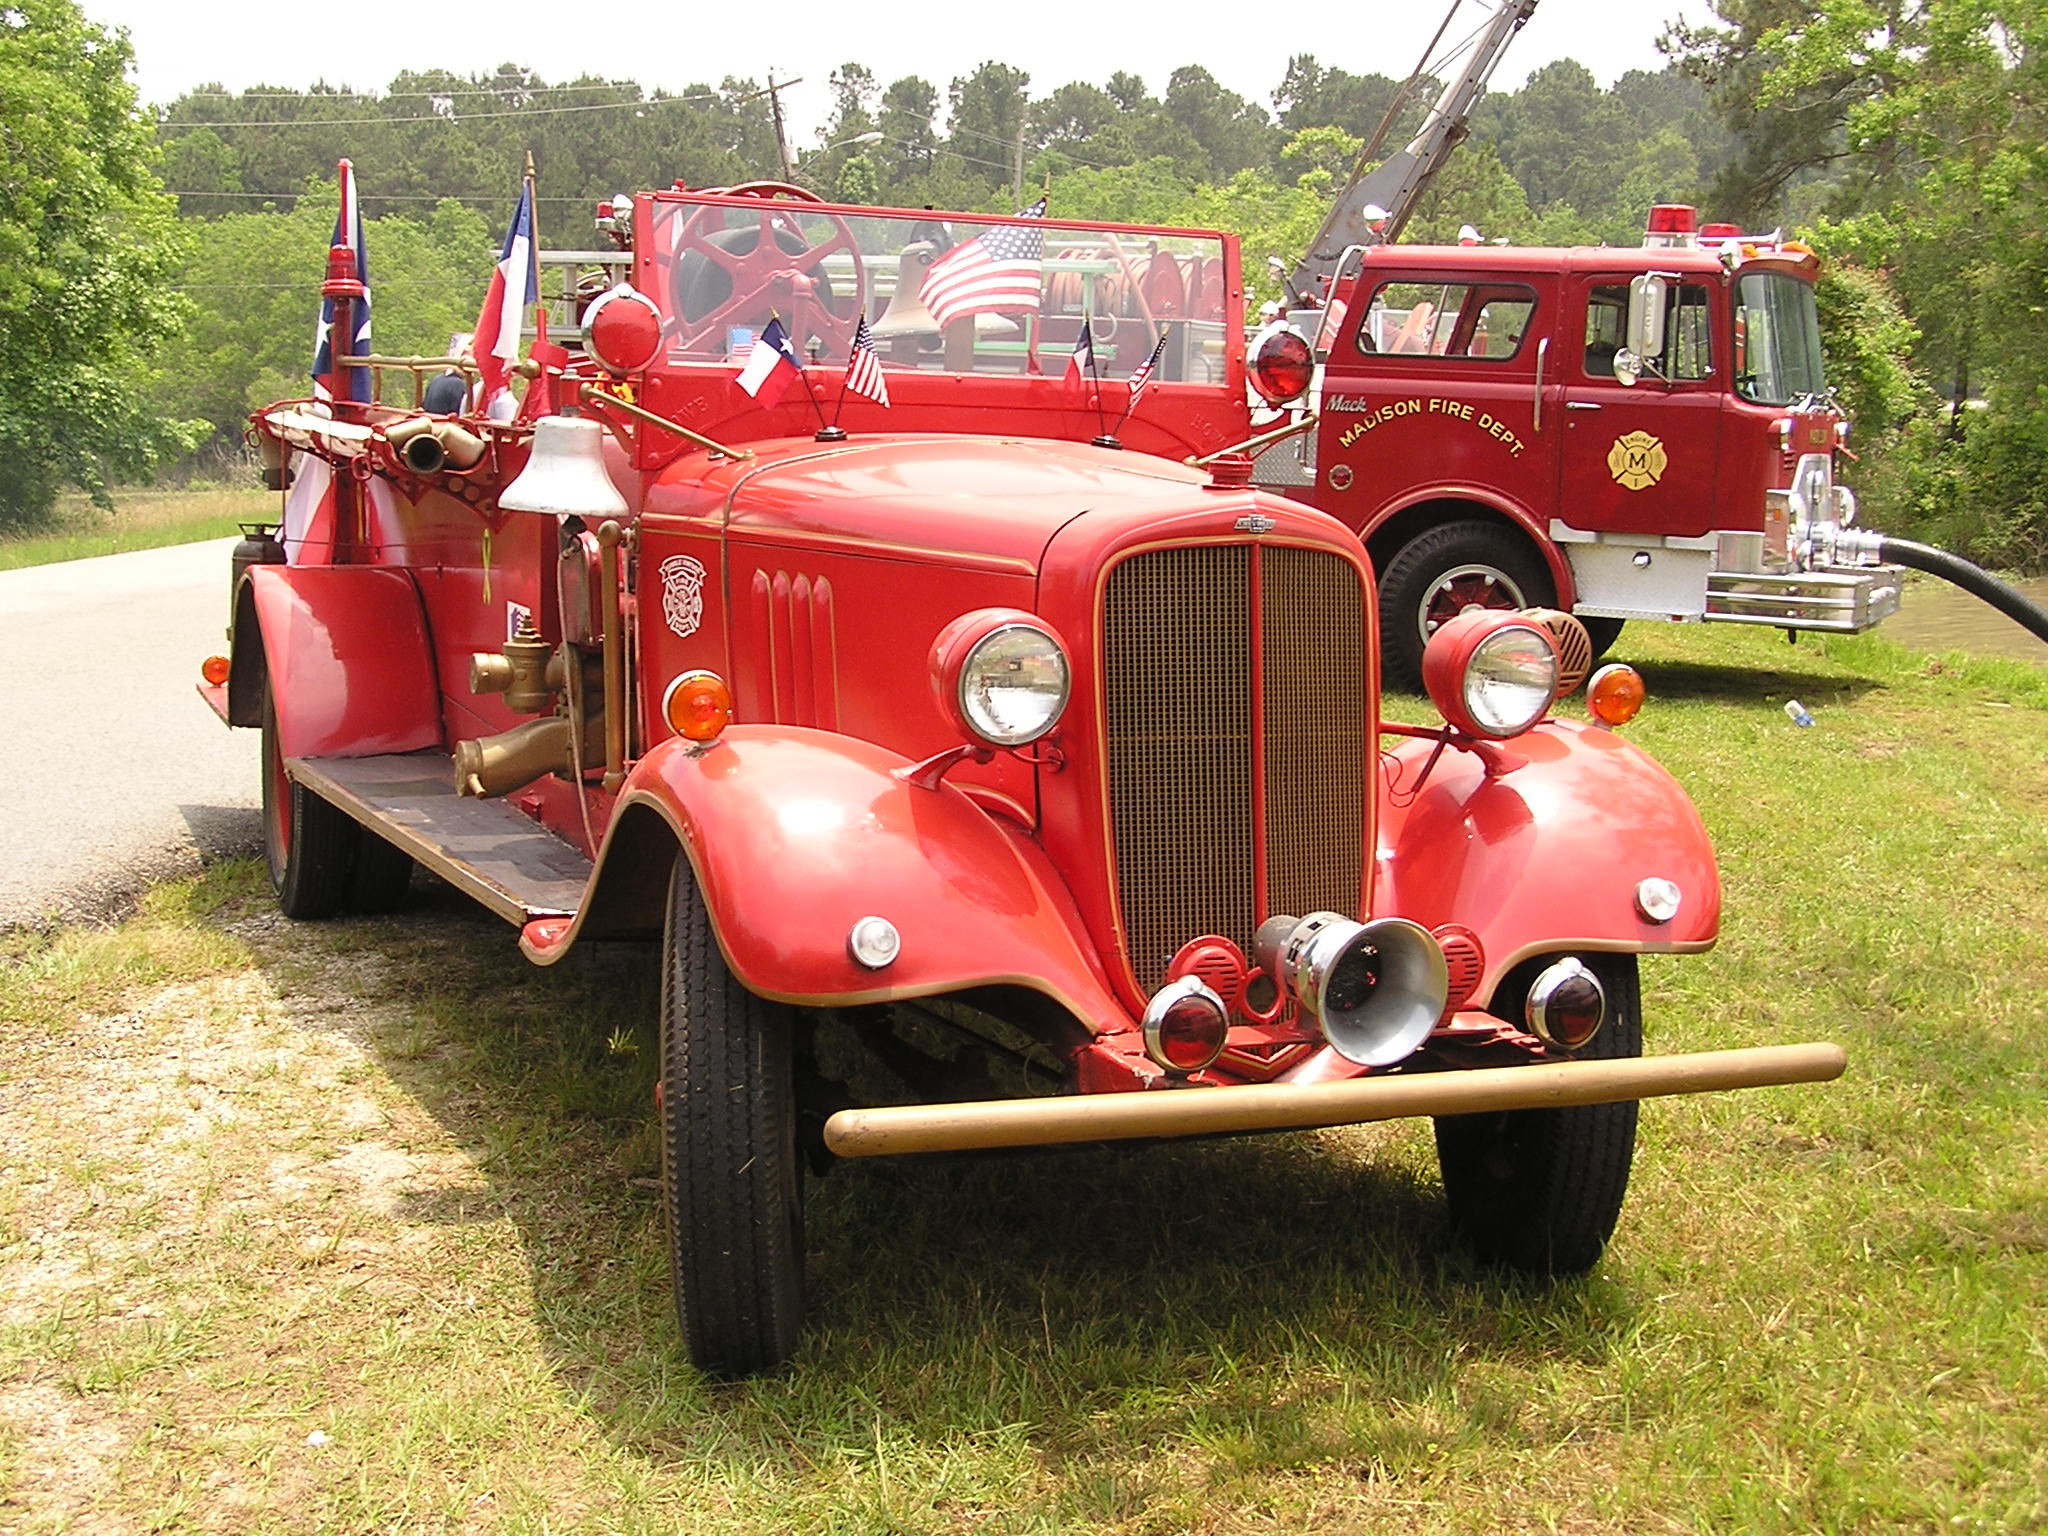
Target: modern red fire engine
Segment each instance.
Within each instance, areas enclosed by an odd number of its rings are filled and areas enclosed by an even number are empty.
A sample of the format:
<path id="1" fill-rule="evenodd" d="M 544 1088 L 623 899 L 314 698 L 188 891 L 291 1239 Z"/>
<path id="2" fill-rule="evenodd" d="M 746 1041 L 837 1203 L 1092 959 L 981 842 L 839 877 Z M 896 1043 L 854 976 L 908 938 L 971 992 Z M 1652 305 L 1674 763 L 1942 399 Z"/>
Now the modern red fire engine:
<path id="1" fill-rule="evenodd" d="M 1581 617 L 1602 651 L 1628 619 L 1714 620 L 1813 630 L 1862 631 L 1898 608 L 1898 570 L 1832 556 L 1834 534 L 1854 521 L 1854 499 L 1834 479 L 1834 456 L 1848 429 L 1825 384 L 1814 295 L 1815 255 L 1795 242 L 1749 236 L 1724 225 L 1695 229 L 1691 208 L 1655 209 L 1649 243 L 1640 249 L 1385 245 L 1354 248 L 1337 269 L 1328 306 L 1315 315 L 1319 369 L 1313 431 L 1265 450 L 1256 479 L 1327 511 L 1361 534 L 1378 576 L 1388 679 L 1414 685 L 1428 634 L 1465 608 L 1555 603 Z"/>
<path id="2" fill-rule="evenodd" d="M 1640 679 L 1620 668 L 1593 682 L 1590 722 L 1562 711 L 1591 659 L 1582 625 L 1561 612 L 1476 611 L 1438 629 L 1421 663 L 1440 720 L 1382 719 L 1372 574 L 1352 530 L 1319 510 L 1250 487 L 1242 288 L 1235 240 L 1215 232 L 830 206 L 766 186 L 640 194 L 605 212 L 621 248 L 584 253 L 575 345 L 535 344 L 518 412 L 427 413 L 420 380 L 456 360 L 337 355 L 329 394 L 257 413 L 287 526 L 238 550 L 229 658 L 211 663 L 206 695 L 227 722 L 263 732 L 267 854 L 280 903 L 298 919 L 394 905 L 418 862 L 507 920 L 535 965 L 595 940 L 653 940 L 661 959 L 660 1141 L 678 1315 L 693 1358 L 710 1371 L 745 1373 L 784 1361 L 799 1337 L 806 1160 L 1261 1130 L 1432 1115 L 1455 1223 L 1482 1256 L 1543 1274 L 1584 1270 L 1601 1254 L 1623 1200 L 1640 1097 L 1833 1077 L 1843 1055 L 1826 1044 L 1643 1058 L 1636 956 L 1706 949 L 1719 928 L 1717 867 L 1700 819 L 1675 781 L 1616 731 L 1640 701 Z M 340 339 L 363 292 L 340 245 L 325 289 Z M 1476 421 L 1462 426 L 1498 454 L 1513 446 Z"/>
<path id="3" fill-rule="evenodd" d="M 1833 477 L 1847 425 L 1824 379 L 1814 287 L 1818 258 L 1800 243 L 1699 222 L 1690 206 L 1654 208 L 1642 247 L 1562 249 L 1391 244 L 1463 134 L 1473 105 L 1537 0 L 1504 0 L 1479 27 L 1412 140 L 1383 159 L 1370 143 L 1302 261 L 1282 278 L 1297 307 L 1289 318 L 1321 366 L 1293 412 L 1302 434 L 1265 448 L 1254 480 L 1331 513 L 1362 536 L 1377 574 L 1387 681 L 1417 687 L 1427 637 L 1464 610 L 1554 603 L 1581 617 L 1601 654 L 1630 619 L 1735 621 L 1798 630 L 1862 631 L 1898 609 L 1901 575 L 1854 532 L 1855 500 Z"/>

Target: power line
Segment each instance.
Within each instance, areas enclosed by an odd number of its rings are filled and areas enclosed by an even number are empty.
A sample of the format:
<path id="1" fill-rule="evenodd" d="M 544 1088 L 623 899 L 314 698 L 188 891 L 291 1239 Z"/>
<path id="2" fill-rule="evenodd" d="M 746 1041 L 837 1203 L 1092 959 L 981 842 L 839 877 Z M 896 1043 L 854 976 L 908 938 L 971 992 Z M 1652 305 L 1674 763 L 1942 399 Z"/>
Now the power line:
<path id="1" fill-rule="evenodd" d="M 360 100 L 399 99 L 417 96 L 500 95 L 504 96 L 533 95 L 545 92 L 638 89 L 638 82 L 576 82 L 553 85 L 511 86 L 460 85 L 452 87 L 358 92 L 319 87 L 300 90 L 189 91 L 182 93 L 178 100 L 207 99 L 343 99 Z"/>
<path id="2" fill-rule="evenodd" d="M 228 122 L 215 121 L 156 124 L 159 134 L 188 131 L 203 128 L 330 128 L 348 126 L 374 126 L 419 123 L 459 124 L 499 118 L 517 118 L 633 108 L 642 111 L 648 108 L 708 101 L 722 101 L 738 107 L 766 92 L 757 92 L 747 97 L 727 98 L 716 94 L 637 99 L 618 102 L 560 106 L 539 106 L 507 111 L 429 114 L 420 116 L 343 119 L 315 118 Z"/>

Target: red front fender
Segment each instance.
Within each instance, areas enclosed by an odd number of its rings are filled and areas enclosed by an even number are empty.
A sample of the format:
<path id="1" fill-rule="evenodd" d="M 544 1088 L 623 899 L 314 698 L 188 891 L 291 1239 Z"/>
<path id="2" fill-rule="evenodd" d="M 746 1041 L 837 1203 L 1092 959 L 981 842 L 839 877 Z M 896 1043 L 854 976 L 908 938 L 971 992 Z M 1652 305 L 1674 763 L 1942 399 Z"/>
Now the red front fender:
<path id="1" fill-rule="evenodd" d="M 1705 950 L 1717 937 L 1721 892 L 1711 843 L 1691 801 L 1662 765 L 1611 732 L 1568 721 L 1553 721 L 1504 745 L 1526 764 L 1499 779 L 1487 780 L 1476 757 L 1446 750 L 1419 793 L 1410 792 L 1435 743 L 1406 740 L 1384 760 L 1376 914 L 1406 916 L 1427 926 L 1459 923 L 1477 933 L 1486 955 L 1485 975 L 1476 995 L 1483 1000 L 1516 961 L 1536 953 L 1574 949 L 1651 952 Z M 1675 881 L 1683 897 L 1675 920 L 1661 925 L 1644 918 L 1634 905 L 1637 884 L 1652 875 Z"/>
<path id="2" fill-rule="evenodd" d="M 734 726 L 711 749 L 694 755 L 676 738 L 654 747 L 630 773 L 602 849 L 592 894 L 574 925 L 549 941 L 521 940 L 529 957 L 547 964 L 578 937 L 656 932 L 672 849 L 679 845 L 699 881 L 727 964 L 758 995 L 793 1003 L 849 1005 L 1005 983 L 1026 987 L 1056 999 L 1092 1030 L 1127 1021 L 1097 963 L 1068 891 L 1024 832 L 1001 823 L 948 783 L 927 791 L 893 776 L 908 760 L 865 741 L 797 726 Z M 879 972 L 856 964 L 847 946 L 854 923 L 871 914 L 889 919 L 901 936 L 900 958 Z"/>

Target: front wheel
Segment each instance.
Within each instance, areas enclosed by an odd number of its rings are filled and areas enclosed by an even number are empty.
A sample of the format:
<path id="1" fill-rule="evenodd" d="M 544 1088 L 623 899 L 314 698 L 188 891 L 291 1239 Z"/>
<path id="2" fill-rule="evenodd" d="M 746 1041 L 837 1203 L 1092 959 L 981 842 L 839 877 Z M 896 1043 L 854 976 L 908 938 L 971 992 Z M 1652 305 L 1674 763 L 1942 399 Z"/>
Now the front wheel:
<path id="1" fill-rule="evenodd" d="M 789 1011 L 754 996 L 733 977 L 724 962 L 692 869 L 679 854 L 671 879 L 663 950 L 660 1125 L 663 1179 L 675 1306 L 689 1356 L 702 1370 L 729 1378 L 771 1369 L 786 1361 L 796 1346 L 802 1313 L 803 1243 L 800 1166 L 797 1149 L 792 1035 Z"/>
<path id="2" fill-rule="evenodd" d="M 1422 653 L 1430 636 L 1446 622 L 1473 607 L 1507 610 L 1551 605 L 1556 589 L 1542 557 L 1526 538 L 1500 525 L 1469 519 L 1438 525 L 1413 538 L 1392 556 L 1378 580 L 1383 681 L 1387 687 L 1420 690 Z"/>
<path id="3" fill-rule="evenodd" d="M 1438 1117 L 1435 1122 L 1437 1150 L 1453 1226 L 1467 1246 L 1483 1261 L 1539 1276 L 1581 1274 L 1596 1265 L 1614 1228 L 1625 1197 L 1636 1135 L 1638 1103 L 1632 1102 Z M 1600 1032 L 1574 1059 L 1629 1059 L 1641 1054 L 1641 1010 L 1636 956 L 1587 952 L 1577 957 L 1597 975 L 1607 995 L 1608 1017 Z M 1518 1022 L 1529 986 L 1555 955 L 1518 967 L 1494 1005 L 1498 1016 Z"/>

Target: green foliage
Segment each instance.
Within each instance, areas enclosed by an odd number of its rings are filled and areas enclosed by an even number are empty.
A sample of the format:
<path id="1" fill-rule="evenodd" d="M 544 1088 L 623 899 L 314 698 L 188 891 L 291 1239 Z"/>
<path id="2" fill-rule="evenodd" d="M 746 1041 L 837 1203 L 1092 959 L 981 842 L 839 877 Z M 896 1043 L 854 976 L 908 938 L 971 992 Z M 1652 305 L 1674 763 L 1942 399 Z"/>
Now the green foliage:
<path id="1" fill-rule="evenodd" d="M 155 174 L 156 152 L 126 76 L 131 54 L 125 39 L 85 20 L 72 0 L 23 0 L 0 9 L 0 527 L 31 523 L 47 513 L 63 485 L 78 486 L 104 506 L 110 476 L 142 477 L 192 441 L 188 423 L 152 414 L 143 397 L 155 348 L 178 327 L 179 305 L 165 282 L 178 253 L 178 233 Z"/>
<path id="2" fill-rule="evenodd" d="M 249 411 L 272 401 L 307 394 L 321 281 L 338 192 L 332 182 L 309 190 L 289 212 L 250 212 L 190 223 L 191 246 L 176 281 L 193 306 L 188 333 L 169 348 L 155 400 L 165 413 L 203 418 L 216 445 L 233 444 Z M 471 329 L 483 297 L 493 256 L 492 237 L 481 214 L 446 200 L 421 220 L 392 215 L 366 221 L 365 240 L 372 279 L 374 342 L 386 354 L 441 355 L 451 333 Z"/>
<path id="3" fill-rule="evenodd" d="M 1716 0 L 1722 26 L 1677 29 L 1687 68 L 1703 81 L 1736 140 L 1737 156 L 1719 186 L 1740 210 L 1789 205 L 1814 225 L 1818 244 L 1857 263 L 1865 300 L 1896 308 L 1911 328 L 1888 326 L 1844 284 L 1822 293 L 1823 305 L 1850 317 L 1847 329 L 1831 324 L 1830 342 L 1867 398 L 1884 461 L 1866 470 L 1872 521 L 1993 563 L 2038 566 L 2048 560 L 2048 461 L 2040 451 L 2048 421 L 2048 222 L 2048 0 Z M 1877 352 L 1886 345 L 1895 353 L 1890 378 Z"/>

